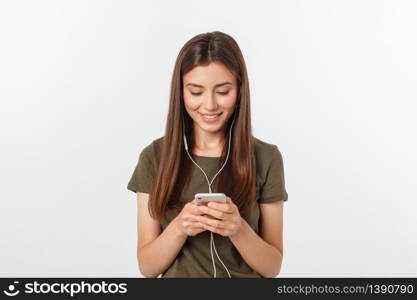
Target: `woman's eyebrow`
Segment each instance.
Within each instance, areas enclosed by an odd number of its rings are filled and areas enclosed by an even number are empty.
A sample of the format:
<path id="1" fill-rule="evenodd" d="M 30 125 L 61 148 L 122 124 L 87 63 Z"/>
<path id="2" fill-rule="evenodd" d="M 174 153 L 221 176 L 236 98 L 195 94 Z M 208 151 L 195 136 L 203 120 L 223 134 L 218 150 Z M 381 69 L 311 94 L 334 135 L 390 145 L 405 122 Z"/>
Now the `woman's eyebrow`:
<path id="1" fill-rule="evenodd" d="M 228 82 L 219 83 L 221 84 L 217 84 L 213 87 L 217 87 L 225 85 L 232 85 L 232 83 L 227 81 Z M 203 85 L 199 85 L 194 83 L 187 83 L 186 86 L 190 85 L 192 86 L 199 87 L 203 88 L 204 87 Z"/>

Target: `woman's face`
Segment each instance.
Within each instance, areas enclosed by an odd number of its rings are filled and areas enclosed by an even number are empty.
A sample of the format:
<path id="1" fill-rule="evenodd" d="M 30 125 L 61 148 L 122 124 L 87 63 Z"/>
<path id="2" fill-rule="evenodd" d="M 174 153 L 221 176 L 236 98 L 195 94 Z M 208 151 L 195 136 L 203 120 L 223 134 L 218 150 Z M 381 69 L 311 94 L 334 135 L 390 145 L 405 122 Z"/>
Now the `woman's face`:
<path id="1" fill-rule="evenodd" d="M 233 114 L 235 107 L 238 90 L 236 77 L 221 63 L 217 62 L 211 62 L 210 64 L 197 66 L 183 76 L 183 81 L 184 101 L 185 107 L 189 115 L 194 121 L 194 125 L 200 127 L 201 130 L 213 133 L 221 131 L 229 118 Z"/>

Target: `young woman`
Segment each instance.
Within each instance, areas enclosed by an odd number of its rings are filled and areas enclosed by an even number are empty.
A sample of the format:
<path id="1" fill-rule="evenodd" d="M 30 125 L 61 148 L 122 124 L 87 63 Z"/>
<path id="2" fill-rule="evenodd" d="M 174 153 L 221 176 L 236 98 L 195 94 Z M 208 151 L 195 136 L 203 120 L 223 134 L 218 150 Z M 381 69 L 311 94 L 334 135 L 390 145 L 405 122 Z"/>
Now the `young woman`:
<path id="1" fill-rule="evenodd" d="M 284 172 L 282 156 L 277 146 L 252 137 L 248 75 L 243 56 L 237 43 L 232 37 L 219 31 L 196 35 L 183 46 L 177 58 L 172 78 L 169 108 L 164 136 L 154 140 L 143 149 L 127 188 L 137 194 L 138 237 L 137 254 L 139 269 L 145 277 L 262 277 L 276 277 L 280 272 L 283 256 L 283 202 L 289 198 L 285 188 Z M 224 193 L 227 197 L 227 203 L 210 202 L 210 205 L 197 205 L 194 199 L 195 193 Z"/>

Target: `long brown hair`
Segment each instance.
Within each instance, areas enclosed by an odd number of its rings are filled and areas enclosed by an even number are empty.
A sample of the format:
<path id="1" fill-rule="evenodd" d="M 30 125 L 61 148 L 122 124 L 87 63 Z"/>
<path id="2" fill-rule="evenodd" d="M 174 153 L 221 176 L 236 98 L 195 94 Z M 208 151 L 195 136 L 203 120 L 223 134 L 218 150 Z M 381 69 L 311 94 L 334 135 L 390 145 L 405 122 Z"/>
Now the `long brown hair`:
<path id="1" fill-rule="evenodd" d="M 219 62 L 225 65 L 236 78 L 238 83 L 238 91 L 235 112 L 235 119 L 232 131 L 231 147 L 228 161 L 223 169 L 217 176 L 213 184 L 216 183 L 213 192 L 225 193 L 238 207 L 241 214 L 248 213 L 254 203 L 256 195 L 256 166 L 252 136 L 249 85 L 247 71 L 244 59 L 238 44 L 230 35 L 217 31 L 197 35 L 185 43 L 178 54 L 172 76 L 169 107 L 165 132 L 162 144 L 161 155 L 149 201 L 149 211 L 152 217 L 160 221 L 168 210 L 181 208 L 184 204 L 179 202 L 182 189 L 190 180 L 191 161 L 184 149 L 183 132 L 186 133 L 188 146 L 190 153 L 194 147 L 194 138 L 193 121 L 186 111 L 183 96 L 183 76 L 197 65 L 205 65 L 211 62 Z M 228 143 L 225 143 L 219 163 L 219 167 L 223 165 L 228 148 Z M 229 129 L 232 121 L 230 116 L 226 128 L 226 140 L 228 139 Z"/>

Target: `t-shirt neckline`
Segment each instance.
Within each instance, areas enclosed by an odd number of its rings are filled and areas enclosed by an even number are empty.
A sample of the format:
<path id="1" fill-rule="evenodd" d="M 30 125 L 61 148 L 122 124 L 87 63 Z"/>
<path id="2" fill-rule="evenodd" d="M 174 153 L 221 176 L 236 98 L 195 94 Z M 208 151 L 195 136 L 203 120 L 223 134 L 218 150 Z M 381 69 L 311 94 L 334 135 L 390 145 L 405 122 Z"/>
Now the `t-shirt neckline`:
<path id="1" fill-rule="evenodd" d="M 192 157 L 206 159 L 218 159 L 223 158 L 223 156 L 217 157 L 213 157 L 201 156 L 193 154 L 191 154 Z"/>

